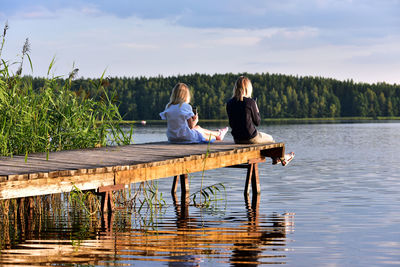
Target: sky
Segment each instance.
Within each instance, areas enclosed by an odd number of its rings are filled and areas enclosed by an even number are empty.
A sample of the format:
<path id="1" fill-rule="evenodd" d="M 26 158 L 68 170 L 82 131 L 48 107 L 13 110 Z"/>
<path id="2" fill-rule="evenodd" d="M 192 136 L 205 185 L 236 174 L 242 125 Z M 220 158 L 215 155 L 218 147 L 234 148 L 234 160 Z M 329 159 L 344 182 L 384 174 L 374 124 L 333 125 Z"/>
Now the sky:
<path id="1" fill-rule="evenodd" d="M 78 77 L 97 78 L 104 74 L 111 77 L 172 76 L 196 73 L 214 74 L 233 73 L 265 73 L 301 76 L 314 76 L 370 83 L 384 82 L 400 84 L 400 0 L 223 0 L 112 0 L 0 0 L 0 35 L 7 22 L 9 27 L 7 31 L 1 58 L 10 62 L 19 62 L 24 41 L 29 38 L 31 59 L 33 64 L 33 72 L 25 59 L 23 74 L 43 77 L 52 76 L 67 76 L 75 68 L 79 68 Z M 53 57 L 55 61 L 54 68 L 48 69 Z"/>

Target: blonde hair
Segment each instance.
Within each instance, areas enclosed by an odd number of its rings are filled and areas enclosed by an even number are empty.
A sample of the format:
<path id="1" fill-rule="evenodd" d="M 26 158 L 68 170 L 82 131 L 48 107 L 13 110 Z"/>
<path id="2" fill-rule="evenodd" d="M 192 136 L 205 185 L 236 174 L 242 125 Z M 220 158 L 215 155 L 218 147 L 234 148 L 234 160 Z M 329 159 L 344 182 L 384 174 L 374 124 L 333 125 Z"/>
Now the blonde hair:
<path id="1" fill-rule="evenodd" d="M 174 87 L 171 94 L 169 103 L 167 104 L 167 108 L 172 105 L 186 103 L 184 102 L 189 103 L 191 99 L 189 88 L 186 84 L 182 83 L 177 83 Z"/>
<path id="2" fill-rule="evenodd" d="M 233 89 L 233 96 L 231 97 L 235 98 L 240 101 L 243 101 L 243 97 L 251 97 L 252 91 L 253 90 L 252 85 L 250 79 L 244 76 L 240 76 L 235 83 L 235 85 Z"/>

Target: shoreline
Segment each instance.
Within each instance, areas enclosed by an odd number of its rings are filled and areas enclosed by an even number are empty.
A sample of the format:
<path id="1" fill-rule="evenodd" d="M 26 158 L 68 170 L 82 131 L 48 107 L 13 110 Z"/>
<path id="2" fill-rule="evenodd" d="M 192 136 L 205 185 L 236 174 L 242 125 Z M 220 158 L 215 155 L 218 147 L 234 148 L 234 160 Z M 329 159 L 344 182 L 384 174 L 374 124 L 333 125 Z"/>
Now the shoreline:
<path id="1" fill-rule="evenodd" d="M 335 118 L 268 118 L 260 120 L 263 123 L 324 123 L 329 122 L 333 123 L 354 122 L 363 122 L 380 121 L 384 122 L 385 121 L 400 121 L 400 117 L 339 117 Z M 228 119 L 200 119 L 199 121 L 202 123 L 228 123 Z M 142 124 L 142 120 L 125 120 L 120 122 L 120 124 Z M 166 124 L 166 120 L 145 120 L 146 124 Z"/>

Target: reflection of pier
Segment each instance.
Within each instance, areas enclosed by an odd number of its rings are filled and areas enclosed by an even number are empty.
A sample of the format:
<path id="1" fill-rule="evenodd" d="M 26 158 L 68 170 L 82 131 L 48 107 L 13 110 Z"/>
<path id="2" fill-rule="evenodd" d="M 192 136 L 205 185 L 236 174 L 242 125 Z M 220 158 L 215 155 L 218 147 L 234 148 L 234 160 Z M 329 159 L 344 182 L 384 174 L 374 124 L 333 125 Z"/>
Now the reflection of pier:
<path id="1" fill-rule="evenodd" d="M 240 145 L 224 142 L 216 142 L 212 144 L 171 144 L 164 142 L 114 147 L 109 147 L 56 152 L 50 153 L 48 159 L 46 153 L 29 155 L 27 159 L 23 156 L 15 156 L 11 158 L 0 158 L 0 199 L 23 198 L 32 196 L 53 194 L 71 191 L 75 186 L 81 190 L 95 190 L 102 195 L 104 212 L 111 206 L 110 200 L 110 192 L 121 189 L 128 184 L 168 177 L 181 177 L 181 183 L 183 198 L 187 198 L 189 190 L 186 174 L 200 171 L 232 166 L 244 167 L 248 169 L 247 180 L 245 184 L 245 192 L 249 192 L 251 183 L 254 192 L 259 193 L 260 189 L 258 177 L 257 163 L 263 161 L 265 157 L 282 157 L 284 153 L 284 143 L 278 143 L 255 145 Z M 176 190 L 177 178 L 175 178 L 173 190 Z"/>
<path id="2" fill-rule="evenodd" d="M 233 252 L 229 261 L 232 266 L 242 266 L 248 264 L 252 265 L 260 263 L 259 261 L 266 257 L 260 254 L 269 246 L 284 246 L 287 233 L 293 231 L 294 227 L 294 214 L 272 214 L 268 219 L 270 226 L 265 226 L 260 223 L 259 210 L 260 198 L 258 194 L 253 194 L 250 200 L 250 196 L 245 194 L 245 202 L 248 221 L 234 228 L 228 228 L 194 227 L 192 222 L 194 219 L 189 216 L 189 206 L 183 200 L 179 206 L 176 195 L 173 195 L 176 209 L 177 219 L 177 230 L 181 233 L 180 238 L 168 244 L 173 247 L 176 244 L 187 243 L 191 245 L 193 252 L 209 243 L 230 244 L 228 248 Z M 171 253 L 173 259 L 178 259 L 184 261 L 190 260 L 195 262 L 200 258 L 186 253 L 179 253 L 180 257 L 174 256 L 175 254 Z M 286 256 L 273 254 L 267 257 L 271 259 L 276 259 L 276 263 L 285 263 L 282 259 Z M 203 233 L 199 238 L 196 231 L 200 231 Z M 207 253 L 213 253 L 212 250 Z M 213 245 L 208 248 L 212 249 Z M 173 264 L 170 266 L 178 266 Z"/>
<path id="3" fill-rule="evenodd" d="M 234 266 L 242 266 L 246 264 L 273 263 L 285 263 L 286 252 L 283 248 L 286 244 L 286 236 L 289 230 L 293 225 L 293 215 L 275 214 L 260 218 L 259 213 L 259 196 L 255 193 L 251 199 L 246 198 L 246 219 L 236 218 L 237 222 L 226 221 L 214 222 L 203 221 L 201 216 L 194 217 L 189 215 L 189 207 L 181 204 L 175 204 L 176 220 L 169 220 L 160 225 L 158 230 L 139 230 L 131 229 L 128 224 L 127 229 L 112 230 L 116 216 L 113 212 L 103 223 L 104 229 L 99 233 L 96 227 L 89 230 L 95 233 L 92 240 L 86 239 L 73 241 L 67 239 L 71 236 L 65 233 L 52 237 L 59 240 L 27 240 L 11 249 L 2 250 L 0 256 L 0 264 L 28 264 L 63 263 L 104 264 L 112 262 L 117 265 L 127 261 L 160 261 L 167 262 L 171 266 L 178 266 L 183 263 L 192 263 L 188 266 L 194 266 L 201 261 L 208 259 L 229 263 Z M 26 228 L 26 232 L 33 232 L 32 229 Z M 68 240 L 60 240 L 62 236 Z"/>

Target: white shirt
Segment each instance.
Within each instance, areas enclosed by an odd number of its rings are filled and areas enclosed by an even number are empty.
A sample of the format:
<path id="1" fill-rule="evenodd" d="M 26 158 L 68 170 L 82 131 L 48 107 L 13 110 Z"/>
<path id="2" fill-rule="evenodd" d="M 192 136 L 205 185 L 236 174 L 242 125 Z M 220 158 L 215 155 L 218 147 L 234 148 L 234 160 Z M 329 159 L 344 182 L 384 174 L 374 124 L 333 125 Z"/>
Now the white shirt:
<path id="1" fill-rule="evenodd" d="M 160 115 L 163 120 L 167 120 L 167 137 L 170 142 L 185 143 L 197 143 L 202 142 L 204 138 L 202 136 L 198 131 L 189 128 L 187 120 L 193 116 L 194 116 L 191 105 L 187 103 L 183 103 L 181 104 L 171 105 L 162 112 L 161 111 Z"/>

